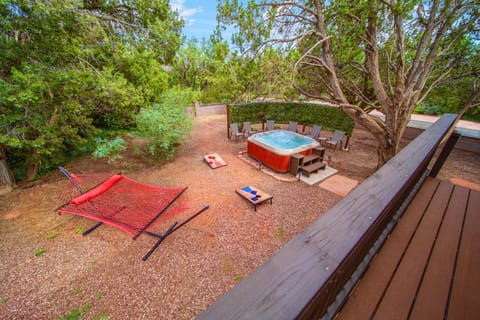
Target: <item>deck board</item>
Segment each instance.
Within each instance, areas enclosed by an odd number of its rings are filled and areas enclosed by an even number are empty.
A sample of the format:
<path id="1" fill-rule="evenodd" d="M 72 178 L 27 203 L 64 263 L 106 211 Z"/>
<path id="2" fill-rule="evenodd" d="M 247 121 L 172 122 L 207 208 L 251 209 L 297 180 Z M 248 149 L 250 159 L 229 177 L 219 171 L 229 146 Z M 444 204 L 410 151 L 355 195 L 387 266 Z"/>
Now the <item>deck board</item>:
<path id="1" fill-rule="evenodd" d="M 480 192 L 454 185 L 449 182 L 428 178 L 408 208 L 379 252 L 335 319 L 442 319 L 446 313 L 450 319 L 476 319 L 480 313 L 480 271 L 480 251 L 477 246 L 480 241 Z"/>
<path id="2" fill-rule="evenodd" d="M 384 319 L 407 319 L 409 311 L 411 306 L 425 267 L 439 227 L 442 220 L 444 208 L 446 208 L 453 185 L 449 184 L 440 184 L 418 227 L 392 280 L 375 314 L 375 318 Z"/>
<path id="3" fill-rule="evenodd" d="M 471 190 L 469 200 L 458 257 L 454 281 L 452 290 L 448 315 L 448 319 L 477 319 L 480 314 L 480 251 L 479 247 L 480 239 L 480 191 Z"/>
<path id="4" fill-rule="evenodd" d="M 468 200 L 469 190 L 461 187 L 455 187 L 452 196 L 452 200 L 449 204 L 439 233 L 426 271 L 411 314 L 411 319 L 442 319 L 445 313 L 448 300 L 451 281 L 447 281 L 453 275 L 457 250 L 460 239 L 461 231 L 464 220 L 464 213 Z M 446 281 L 439 281 L 439 279 L 446 279 Z"/>
<path id="5" fill-rule="evenodd" d="M 428 179 L 416 196 L 412 201 L 403 217 L 400 219 L 388 240 L 374 259 L 369 267 L 369 272 L 367 272 L 352 293 L 348 303 L 344 306 L 339 315 L 338 319 L 367 319 L 372 316 L 397 267 L 403 255 L 404 249 L 408 244 L 432 197 L 438 187 L 440 181 L 435 179 Z M 363 299 L 366 295 L 370 299 Z"/>

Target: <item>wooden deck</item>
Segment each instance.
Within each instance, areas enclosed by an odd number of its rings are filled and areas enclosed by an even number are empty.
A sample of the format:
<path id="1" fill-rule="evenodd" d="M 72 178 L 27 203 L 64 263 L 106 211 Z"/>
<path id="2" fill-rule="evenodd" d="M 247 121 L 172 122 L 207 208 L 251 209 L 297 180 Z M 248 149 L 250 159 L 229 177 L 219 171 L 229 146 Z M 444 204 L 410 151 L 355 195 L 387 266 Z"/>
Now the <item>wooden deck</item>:
<path id="1" fill-rule="evenodd" d="M 480 314 L 480 251 L 478 247 L 480 240 L 480 192 L 455 185 L 449 182 L 428 178 L 410 204 L 406 211 L 354 290 L 336 319 L 477 319 Z"/>

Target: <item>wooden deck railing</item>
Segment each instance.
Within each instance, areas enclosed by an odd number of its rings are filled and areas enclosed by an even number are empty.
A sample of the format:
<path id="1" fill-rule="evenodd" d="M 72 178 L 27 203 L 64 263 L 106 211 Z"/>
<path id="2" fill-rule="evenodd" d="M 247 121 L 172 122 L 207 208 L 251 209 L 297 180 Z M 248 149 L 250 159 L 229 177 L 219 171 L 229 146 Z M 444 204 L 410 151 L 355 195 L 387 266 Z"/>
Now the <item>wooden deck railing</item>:
<path id="1" fill-rule="evenodd" d="M 197 319 L 316 319 L 335 314 L 335 306 L 341 305 L 342 296 L 346 296 L 353 285 L 351 280 L 370 252 L 378 243 L 387 226 L 391 225 L 392 217 L 404 208 L 406 200 L 427 171 L 427 167 L 440 143 L 454 123 L 457 115 L 445 115 L 414 140 L 392 159 L 311 225 L 289 242 L 279 251 L 250 275 L 219 299 L 208 309 L 200 315 Z"/>

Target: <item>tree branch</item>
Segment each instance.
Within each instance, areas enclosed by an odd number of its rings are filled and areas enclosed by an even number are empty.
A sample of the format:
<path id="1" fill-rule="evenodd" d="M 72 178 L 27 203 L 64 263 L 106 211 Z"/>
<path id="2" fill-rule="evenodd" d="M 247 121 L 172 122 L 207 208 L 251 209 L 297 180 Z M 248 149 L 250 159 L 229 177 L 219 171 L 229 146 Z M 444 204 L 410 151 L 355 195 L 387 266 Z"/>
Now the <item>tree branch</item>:
<path id="1" fill-rule="evenodd" d="M 417 47 L 416 54 L 414 60 L 411 65 L 407 79 L 406 83 L 412 83 L 416 82 L 416 80 L 419 74 L 419 67 L 428 46 L 431 40 L 433 31 L 436 23 L 435 18 L 439 5 L 440 0 L 434 0 L 432 5 L 432 9 L 430 11 L 430 15 L 427 21 L 428 21 L 425 27 L 419 44 Z"/>
<path id="2" fill-rule="evenodd" d="M 365 47 L 366 63 L 370 76 L 372 82 L 372 86 L 381 106 L 385 109 L 390 105 L 390 100 L 384 89 L 381 78 L 379 65 L 378 58 L 378 49 L 376 45 L 377 41 L 376 37 L 377 31 L 376 32 L 377 24 L 376 9 L 372 6 L 368 9 L 370 10 L 368 19 L 367 30 L 367 37 L 368 41 Z"/>
<path id="3" fill-rule="evenodd" d="M 316 13 L 310 9 L 304 6 L 303 6 L 296 1 L 286 1 L 288 2 L 276 3 L 270 3 L 272 2 L 266 3 L 259 3 L 258 6 L 261 7 L 274 7 L 272 8 L 281 7 L 285 7 L 289 6 L 299 8 L 301 11 L 306 12 L 314 16 L 316 16 Z"/>
<path id="4" fill-rule="evenodd" d="M 452 17 L 457 15 L 457 11 L 461 9 L 461 7 L 455 6 L 450 12 L 446 9 L 442 13 L 439 18 L 437 22 L 439 26 L 435 35 L 428 54 L 422 65 L 422 63 L 418 66 L 421 66 L 416 82 L 411 84 L 411 88 L 416 91 L 421 90 L 425 84 L 427 77 L 431 70 L 433 64 L 437 56 L 439 48 L 449 24 L 449 21 Z"/>
<path id="5" fill-rule="evenodd" d="M 377 117 L 369 114 L 359 107 L 355 105 L 350 104 L 339 104 L 339 108 L 340 107 L 348 114 L 353 115 L 358 122 L 368 128 L 374 136 L 383 135 L 389 131 L 389 129 L 386 125 L 384 121 Z"/>

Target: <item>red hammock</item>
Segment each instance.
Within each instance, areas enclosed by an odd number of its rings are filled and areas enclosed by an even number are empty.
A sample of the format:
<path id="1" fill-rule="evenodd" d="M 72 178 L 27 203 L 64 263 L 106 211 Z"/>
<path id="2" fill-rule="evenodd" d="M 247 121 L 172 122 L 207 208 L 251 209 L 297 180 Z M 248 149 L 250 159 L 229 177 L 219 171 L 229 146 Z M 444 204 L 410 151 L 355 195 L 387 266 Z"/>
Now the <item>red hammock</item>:
<path id="1" fill-rule="evenodd" d="M 58 214 L 66 213 L 78 215 L 98 221 L 110 225 L 128 233 L 131 237 L 135 238 L 149 226 L 159 214 L 164 212 L 187 188 L 161 188 L 141 183 L 122 175 L 114 175 L 114 176 L 87 192 L 73 199 L 67 204 L 61 207 L 57 211 Z M 181 212 L 187 209 L 186 207 L 174 208 L 174 212 L 169 212 L 168 216 L 172 216 Z M 166 220 L 167 216 L 164 215 L 162 221 Z"/>
<path id="2" fill-rule="evenodd" d="M 105 175 L 79 175 L 71 174 L 63 168 L 59 168 L 70 182 L 61 197 L 65 200 L 74 192 L 82 194 L 62 205 L 56 210 L 58 214 L 66 213 L 78 215 L 98 221 L 96 225 L 84 232 L 84 236 L 103 223 L 107 224 L 126 232 L 135 239 L 143 232 L 161 239 L 151 251 L 169 234 L 208 208 L 207 206 L 179 226 L 172 225 L 165 234 L 159 235 L 147 230 L 153 223 L 158 224 L 188 209 L 188 207 L 174 204 L 187 188 L 163 188 L 141 183 L 122 175 L 114 175 L 98 184 L 98 180 L 102 179 Z"/>

